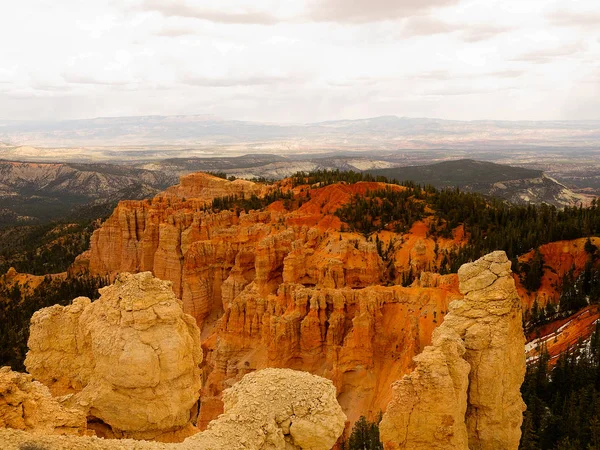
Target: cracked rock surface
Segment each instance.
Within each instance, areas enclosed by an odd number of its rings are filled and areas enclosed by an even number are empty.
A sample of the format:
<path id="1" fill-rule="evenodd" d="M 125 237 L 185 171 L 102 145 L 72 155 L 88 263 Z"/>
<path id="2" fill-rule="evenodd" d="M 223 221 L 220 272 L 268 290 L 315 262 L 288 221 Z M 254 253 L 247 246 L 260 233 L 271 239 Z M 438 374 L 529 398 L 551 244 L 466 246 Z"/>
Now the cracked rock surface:
<path id="1" fill-rule="evenodd" d="M 385 449 L 518 450 L 524 403 L 519 392 L 525 373 L 524 335 L 522 330 L 521 305 L 510 270 L 510 262 L 503 251 L 496 251 L 460 268 L 458 274 L 463 299 L 452 302 L 443 323 L 434 333 L 432 345 L 415 358 L 416 366 L 414 371 L 394 384 L 393 397 L 383 418 L 380 430 Z"/>
<path id="2" fill-rule="evenodd" d="M 0 441 L 3 450 L 19 450 L 24 443 L 34 444 L 46 450 L 239 450 L 330 450 L 343 431 L 346 418 L 336 399 L 336 391 L 331 381 L 308 373 L 286 369 L 265 369 L 247 375 L 238 383 L 224 392 L 225 413 L 211 423 L 206 431 L 190 437 L 178 444 L 167 444 L 145 441 L 100 439 L 96 437 L 75 437 L 40 435 L 8 429 L 0 429 Z"/>
<path id="3" fill-rule="evenodd" d="M 53 398 L 48 388 L 40 383 L 32 380 L 32 375 L 10 371 L 10 367 L 1 367 L 0 372 L 0 428 L 10 428 L 27 431 L 33 430 L 49 434 L 80 434 L 86 430 L 86 416 L 81 410 L 67 408 L 60 404 L 58 400 Z"/>

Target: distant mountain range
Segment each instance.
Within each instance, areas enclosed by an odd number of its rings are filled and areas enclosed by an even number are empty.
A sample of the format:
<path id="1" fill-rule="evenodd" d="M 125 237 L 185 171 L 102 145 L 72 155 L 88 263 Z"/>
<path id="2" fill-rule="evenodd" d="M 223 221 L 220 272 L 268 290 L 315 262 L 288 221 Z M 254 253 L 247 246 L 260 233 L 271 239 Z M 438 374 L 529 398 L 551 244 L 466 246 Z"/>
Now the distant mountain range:
<path id="1" fill-rule="evenodd" d="M 429 184 L 439 187 L 461 187 L 482 184 L 486 185 L 510 180 L 539 178 L 543 176 L 543 171 L 468 159 L 463 159 L 418 166 L 398 167 L 367 171 L 372 174 L 384 176 L 392 179 L 413 181 L 419 184 Z"/>
<path id="2" fill-rule="evenodd" d="M 104 164 L 55 164 L 0 161 L 0 226 L 45 222 L 54 219 L 99 217 L 111 211 L 119 200 L 147 198 L 177 182 L 178 178 L 159 171 L 151 171 L 133 167 Z"/>
<path id="3" fill-rule="evenodd" d="M 100 147 L 83 153 L 98 159 L 113 157 L 118 154 L 124 159 L 135 156 L 150 159 L 162 159 L 169 156 L 186 156 L 186 152 L 197 152 L 196 156 L 233 156 L 248 153 L 318 153 L 343 150 L 419 150 L 440 148 L 465 150 L 480 150 L 482 145 L 504 149 L 542 146 L 597 147 L 600 136 L 600 121 L 472 121 L 468 122 L 436 119 L 387 116 L 355 120 L 345 120 L 303 124 L 274 124 L 220 119 L 212 116 L 201 115 L 197 116 L 152 116 L 103 118 L 61 121 L 0 121 L 0 141 L 7 145 L 0 149 L 0 158 L 16 158 L 15 149 L 20 146 L 65 147 Z M 76 152 L 62 156 L 78 157 Z M 121 151 L 115 154 L 114 147 L 119 147 Z"/>

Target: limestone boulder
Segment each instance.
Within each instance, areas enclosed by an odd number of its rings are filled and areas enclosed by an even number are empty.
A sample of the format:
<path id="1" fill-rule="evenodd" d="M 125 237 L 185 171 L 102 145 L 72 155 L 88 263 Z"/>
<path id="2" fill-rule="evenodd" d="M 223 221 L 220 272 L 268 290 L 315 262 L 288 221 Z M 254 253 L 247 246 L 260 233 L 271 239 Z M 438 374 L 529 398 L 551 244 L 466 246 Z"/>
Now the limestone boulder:
<path id="1" fill-rule="evenodd" d="M 181 301 L 175 297 L 170 283 L 156 279 L 148 271 L 134 275 L 121 274 L 113 285 L 100 289 L 101 297 L 94 302 L 84 298 L 77 299 L 68 307 L 55 306 L 37 311 L 32 318 L 28 353 L 25 363 L 28 370 L 35 378 L 54 388 L 55 392 L 76 392 L 68 404 L 86 411 L 87 415 L 106 424 L 115 435 L 120 437 L 151 438 L 186 427 L 195 411 L 201 385 L 199 364 L 202 360 L 199 330 L 193 318 L 183 313 Z"/>

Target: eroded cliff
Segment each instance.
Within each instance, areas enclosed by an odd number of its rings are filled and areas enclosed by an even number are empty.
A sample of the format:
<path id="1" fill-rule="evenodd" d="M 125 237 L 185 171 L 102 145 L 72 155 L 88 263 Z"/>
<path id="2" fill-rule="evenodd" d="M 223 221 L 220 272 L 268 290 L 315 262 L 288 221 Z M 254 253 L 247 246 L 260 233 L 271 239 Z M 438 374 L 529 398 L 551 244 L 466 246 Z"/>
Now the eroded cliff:
<path id="1" fill-rule="evenodd" d="M 410 369 L 413 357 L 429 344 L 433 329 L 442 321 L 450 301 L 460 297 L 456 275 L 425 275 L 411 287 L 398 286 L 408 275 L 435 268 L 445 249 L 455 248 L 464 237 L 459 232 L 456 238 L 435 240 L 428 235 L 429 224 L 417 221 L 401 240 L 395 233 L 384 231 L 368 238 L 362 234 L 342 231 L 342 224 L 334 212 L 356 195 L 363 195 L 386 186 L 382 183 L 364 182 L 323 186 L 293 186 L 288 182 L 261 188 L 293 193 L 293 198 L 271 202 L 259 210 L 239 211 L 210 208 L 210 200 L 218 195 L 230 195 L 235 185 L 225 180 L 209 178 L 221 189 L 202 190 L 191 187 L 196 183 L 203 187 L 205 174 L 196 174 L 191 178 L 182 177 L 182 184 L 148 202 L 122 202 L 111 217 L 93 236 L 90 254 L 82 257 L 93 273 L 151 270 L 157 277 L 172 281 L 174 293 L 182 298 L 185 312 L 193 316 L 201 328 L 205 358 L 202 367 L 204 383 L 199 423 L 201 428 L 223 411 L 221 392 L 248 372 L 267 367 L 288 367 L 307 371 L 332 379 L 338 391 L 340 402 L 352 422 L 365 413 L 375 415 L 386 406 L 391 397 L 390 384 Z"/>

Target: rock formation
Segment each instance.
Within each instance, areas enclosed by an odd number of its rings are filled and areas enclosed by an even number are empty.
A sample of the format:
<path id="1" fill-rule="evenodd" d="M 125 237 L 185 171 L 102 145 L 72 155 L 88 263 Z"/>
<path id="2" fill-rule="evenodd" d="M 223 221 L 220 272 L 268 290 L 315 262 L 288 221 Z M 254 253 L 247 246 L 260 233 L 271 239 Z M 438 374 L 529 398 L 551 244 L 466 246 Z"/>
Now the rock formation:
<path id="1" fill-rule="evenodd" d="M 186 198 L 195 198 L 208 201 L 214 198 L 232 195 L 244 195 L 249 196 L 253 194 L 258 195 L 268 190 L 267 186 L 255 183 L 242 179 L 238 179 L 231 181 L 202 172 L 197 172 L 180 177 L 180 184 L 170 187 L 157 197 L 164 198 L 173 198 L 177 199 Z"/>
<path id="2" fill-rule="evenodd" d="M 538 290 L 534 291 L 530 291 L 523 286 L 518 277 L 516 279 L 518 291 L 523 302 L 524 308 L 529 309 L 533 306 L 534 301 L 537 301 L 539 307 L 542 308 L 550 301 L 555 301 L 559 293 L 556 287 L 561 285 L 564 276 L 574 269 L 575 275 L 581 273 L 589 259 L 589 255 L 585 249 L 587 238 L 582 238 L 573 240 L 552 242 L 540 246 L 538 250 L 543 260 L 544 272 L 540 282 L 540 286 Z M 519 264 L 528 264 L 534 256 L 535 250 L 531 251 L 519 257 Z M 600 245 L 600 237 L 591 237 L 590 242 L 598 248 Z M 588 336 L 583 335 L 581 339 L 585 340 Z"/>
<path id="3" fill-rule="evenodd" d="M 194 443 L 194 448 L 201 450 L 246 448 L 251 449 L 284 449 L 291 448 L 319 450 L 330 450 L 344 430 L 346 418 L 336 399 L 336 391 L 331 381 L 303 372 L 286 369 L 265 369 L 246 375 L 231 388 L 224 391 L 224 398 L 225 413 L 209 424 L 207 430 L 188 439 L 186 443 Z"/>
<path id="4" fill-rule="evenodd" d="M 34 430 L 39 433 L 50 434 L 82 434 L 86 428 L 86 417 L 83 411 L 76 409 L 64 407 L 52 396 L 48 388 L 42 384 L 33 380 L 31 375 L 11 371 L 9 367 L 1 367 L 0 372 L 0 428 L 9 428 L 28 431 Z"/>
<path id="5" fill-rule="evenodd" d="M 428 237 L 428 225 L 419 221 L 399 241 L 394 233 L 382 232 L 377 237 L 387 252 L 385 259 L 380 255 L 374 236 L 369 239 L 358 233 L 340 232 L 341 222 L 333 213 L 354 196 L 385 187 L 382 183 L 335 184 L 322 187 L 278 185 L 283 192 L 293 189 L 295 200 L 278 201 L 259 211 L 208 211 L 204 209 L 207 200 L 229 192 L 231 182 L 210 177 L 209 182 L 221 187 L 207 189 L 206 174 L 181 179 L 187 187 L 178 186 L 150 201 L 121 202 L 111 217 L 94 233 L 89 254 L 81 257 L 78 263 L 99 274 L 150 270 L 157 277 L 172 281 L 175 294 L 183 300 L 184 311 L 194 317 L 201 329 L 205 359 L 202 365 L 204 383 L 199 423 L 202 429 L 223 410 L 221 393 L 248 372 L 268 367 L 288 367 L 307 371 L 332 379 L 340 395 L 340 402 L 351 422 L 363 414 L 375 415 L 385 408 L 391 397 L 391 383 L 410 370 L 413 357 L 431 342 L 431 332 L 443 319 L 450 301 L 460 296 L 456 275 L 423 277 L 413 288 L 399 288 L 404 272 L 434 269 L 437 255 L 457 245 L 457 240 Z M 396 269 L 391 278 L 386 275 L 390 264 Z"/>
<path id="6" fill-rule="evenodd" d="M 180 301 L 174 296 L 170 282 L 161 281 L 146 272 L 135 275 L 121 274 L 114 284 L 100 290 L 101 296 L 95 303 L 83 297 L 74 300 L 72 305 L 62 307 L 57 305 L 37 311 L 32 318 L 28 352 L 25 364 L 31 374 L 58 394 L 75 393 L 67 404 L 85 410 L 88 415 L 108 425 L 110 433 L 120 437 L 156 438 L 165 433 L 176 431 L 188 425 L 193 414 L 201 386 L 199 365 L 202 360 L 199 330 L 193 318 L 183 313 Z"/>
<path id="7" fill-rule="evenodd" d="M 525 408 L 520 392 L 525 372 L 524 338 L 521 319 L 521 306 L 506 254 L 498 250 L 472 263 L 463 265 L 459 271 L 460 290 L 465 298 L 452 303 L 443 323 L 434 333 L 433 344 L 414 360 L 418 365 L 413 372 L 394 384 L 393 398 L 381 422 L 381 436 L 386 449 L 432 449 L 509 450 L 518 449 L 522 414 Z"/>
<path id="8" fill-rule="evenodd" d="M 307 373 L 284 369 L 267 369 L 246 375 L 242 380 L 224 393 L 225 413 L 210 424 L 208 430 L 188 438 L 183 443 L 177 444 L 123 440 L 102 440 L 95 438 L 66 438 L 35 435 L 0 429 L 0 440 L 5 450 L 20 449 L 22 444 L 28 443 L 60 450 L 104 450 L 121 449 L 210 450 L 220 449 L 237 450 L 330 450 L 342 432 L 346 419 L 337 401 L 335 388 L 330 381 Z"/>
<path id="9" fill-rule="evenodd" d="M 413 288 L 372 286 L 361 289 L 326 289 L 308 288 L 298 284 L 283 284 L 275 294 L 262 296 L 254 283 L 247 286 L 233 301 L 225 312 L 215 333 L 217 342 L 206 341 L 208 351 L 204 367 L 208 374 L 203 391 L 200 426 L 222 411 L 220 392 L 250 371 L 267 367 L 286 367 L 307 371 L 331 379 L 340 393 L 339 401 L 351 421 L 370 410 L 375 415 L 386 406 L 391 397 L 391 383 L 403 375 L 413 359 L 429 341 L 437 321 L 441 321 L 450 301 L 459 297 L 451 288 Z"/>

